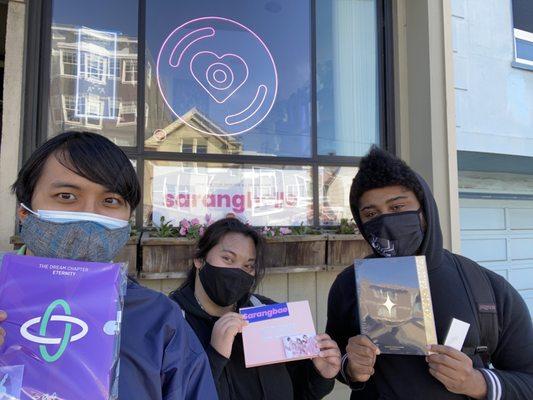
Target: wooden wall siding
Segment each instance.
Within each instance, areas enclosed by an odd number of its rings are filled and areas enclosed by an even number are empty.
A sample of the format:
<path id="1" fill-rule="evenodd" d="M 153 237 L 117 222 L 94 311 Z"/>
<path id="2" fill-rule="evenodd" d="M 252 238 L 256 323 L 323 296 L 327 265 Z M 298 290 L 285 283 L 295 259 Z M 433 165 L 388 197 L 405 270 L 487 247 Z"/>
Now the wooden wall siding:
<path id="1" fill-rule="evenodd" d="M 324 266 L 326 263 L 326 245 L 327 235 L 289 235 L 291 236 L 279 237 L 265 238 L 265 249 L 264 251 L 266 268 L 279 268 L 297 266 Z"/>
<path id="2" fill-rule="evenodd" d="M 191 265 L 191 260 L 193 256 L 196 245 L 196 240 L 169 238 L 160 238 L 150 237 L 150 232 L 144 232 L 141 237 L 142 269 L 142 273 L 158 273 L 163 274 L 168 273 L 188 271 Z"/>
<path id="3" fill-rule="evenodd" d="M 331 266 L 346 266 L 352 264 L 355 259 L 363 258 L 372 253 L 372 251 L 367 242 L 363 239 L 361 235 L 343 235 L 329 234 L 327 244 L 327 264 Z"/>

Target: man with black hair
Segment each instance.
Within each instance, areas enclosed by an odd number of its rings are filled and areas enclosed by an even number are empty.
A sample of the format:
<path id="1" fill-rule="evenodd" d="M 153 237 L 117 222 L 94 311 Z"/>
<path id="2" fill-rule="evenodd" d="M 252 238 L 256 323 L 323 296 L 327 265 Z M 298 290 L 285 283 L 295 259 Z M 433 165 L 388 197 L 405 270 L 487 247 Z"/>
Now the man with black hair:
<path id="1" fill-rule="evenodd" d="M 140 200 L 141 190 L 136 174 L 128 158 L 121 149 L 103 136 L 87 132 L 66 132 L 49 140 L 36 150 L 22 167 L 12 188 L 20 205 L 18 213 L 21 224 L 21 236 L 26 245 L 18 253 L 45 257 L 108 262 L 115 257 L 128 240 L 130 231 L 129 220 Z M 125 297 L 121 332 L 118 395 L 121 400 L 141 400 L 216 399 L 217 395 L 206 354 L 194 333 L 184 319 L 178 306 L 164 295 L 143 287 L 129 279 Z"/>
<path id="2" fill-rule="evenodd" d="M 342 370 L 337 379 L 351 386 L 353 399 L 490 399 L 533 399 L 533 331 L 530 313 L 520 295 L 505 279 L 470 260 L 443 249 L 442 237 L 436 203 L 426 182 L 403 161 L 374 146 L 360 162 L 359 171 L 353 181 L 350 194 L 350 206 L 358 228 L 373 250 L 373 257 L 387 257 L 425 255 L 427 264 L 438 340 L 441 344 L 453 317 L 471 324 L 462 352 L 440 344 L 431 346 L 432 355 L 425 357 L 381 354 L 373 342 L 360 331 L 354 269 L 352 265 L 338 275 L 329 292 L 327 332 L 339 345 L 343 354 Z"/>

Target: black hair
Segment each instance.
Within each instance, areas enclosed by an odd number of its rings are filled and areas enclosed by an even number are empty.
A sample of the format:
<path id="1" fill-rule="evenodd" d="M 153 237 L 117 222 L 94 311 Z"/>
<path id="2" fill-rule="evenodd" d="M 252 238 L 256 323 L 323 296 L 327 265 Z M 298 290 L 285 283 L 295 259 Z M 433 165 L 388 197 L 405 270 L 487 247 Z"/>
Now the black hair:
<path id="1" fill-rule="evenodd" d="M 105 187 L 111 192 L 119 194 L 130 205 L 132 212 L 140 202 L 141 190 L 137 176 L 131 162 L 123 151 L 116 145 L 108 139 L 98 134 L 87 132 L 68 131 L 52 138 L 39 147 L 24 164 L 20 170 L 16 181 L 11 188 L 19 202 L 31 207 L 31 201 L 36 185 L 42 174 L 43 168 L 49 157 L 53 155 L 65 167 L 80 176 Z"/>
<path id="2" fill-rule="evenodd" d="M 369 152 L 361 159 L 358 172 L 354 178 L 351 187 L 349 200 L 351 209 L 355 219 L 359 212 L 359 201 L 362 195 L 369 190 L 381 188 L 389 186 L 400 185 L 412 191 L 422 205 L 424 202 L 424 193 L 423 188 L 416 174 L 405 162 L 386 151 L 381 149 L 376 146 L 372 146 Z"/>
<path id="3" fill-rule="evenodd" d="M 250 238 L 254 242 L 256 254 L 256 258 L 254 266 L 255 270 L 255 276 L 254 283 L 249 294 L 253 293 L 264 276 L 265 272 L 265 265 L 263 261 L 263 252 L 264 242 L 262 237 L 258 231 L 252 227 L 243 223 L 239 219 L 231 217 L 218 220 L 209 226 L 205 231 L 202 237 L 199 239 L 194 257 L 196 259 L 205 260 L 210 250 L 220 243 L 225 236 L 230 233 L 237 233 Z M 190 270 L 185 281 L 182 286 L 190 285 L 194 287 L 194 283 L 197 269 L 193 266 Z"/>

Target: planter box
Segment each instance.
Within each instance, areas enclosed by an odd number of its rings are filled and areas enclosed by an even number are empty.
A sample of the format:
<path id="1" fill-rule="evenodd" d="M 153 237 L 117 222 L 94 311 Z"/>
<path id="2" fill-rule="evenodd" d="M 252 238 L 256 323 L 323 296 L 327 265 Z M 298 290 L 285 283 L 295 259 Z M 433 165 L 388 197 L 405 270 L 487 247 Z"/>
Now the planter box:
<path id="1" fill-rule="evenodd" d="M 187 273 L 192 266 L 192 261 L 196 246 L 196 240 L 183 238 L 162 238 L 151 236 L 151 232 L 143 232 L 140 243 L 142 255 L 142 263 L 139 277 L 143 279 L 155 279 L 178 278 L 185 277 Z"/>
<path id="2" fill-rule="evenodd" d="M 361 235 L 357 234 L 349 235 L 351 234 L 327 234 L 328 238 L 327 265 L 335 267 L 346 267 L 353 264 L 354 259 L 361 259 L 372 253 L 371 248 Z"/>
<path id="3" fill-rule="evenodd" d="M 128 275 L 133 276 L 137 276 L 137 251 L 140 235 L 134 235 L 136 236 L 131 236 L 127 243 L 117 256 L 114 261 L 117 262 L 128 262 Z M 15 235 L 10 238 L 10 242 L 13 246 L 14 250 L 20 249 L 24 244 L 24 243 L 19 236 Z"/>
<path id="4" fill-rule="evenodd" d="M 264 254 L 266 267 L 271 272 L 293 271 L 298 269 L 313 270 L 326 270 L 326 245 L 327 235 L 289 235 L 280 237 L 269 237 L 265 238 L 265 249 Z"/>

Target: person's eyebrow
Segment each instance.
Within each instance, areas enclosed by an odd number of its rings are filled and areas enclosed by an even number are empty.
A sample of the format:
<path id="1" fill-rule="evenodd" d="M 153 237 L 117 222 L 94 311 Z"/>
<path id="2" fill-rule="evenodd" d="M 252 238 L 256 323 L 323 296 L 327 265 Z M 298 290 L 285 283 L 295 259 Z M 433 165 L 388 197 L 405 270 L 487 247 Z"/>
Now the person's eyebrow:
<path id="1" fill-rule="evenodd" d="M 376 206 L 371 204 L 371 205 L 366 206 L 360 209 L 359 211 L 361 212 L 369 209 L 376 208 Z"/>
<path id="2" fill-rule="evenodd" d="M 233 256 L 237 256 L 237 254 L 231 250 L 223 248 L 222 251 L 225 252 L 231 253 Z"/>
<path id="3" fill-rule="evenodd" d="M 387 200 L 386 202 L 387 204 L 398 200 L 404 199 L 408 199 L 408 196 L 404 195 L 399 195 L 401 196 L 397 196 L 393 198 Z"/>
<path id="4" fill-rule="evenodd" d="M 50 185 L 54 188 L 69 188 L 79 190 L 81 190 L 81 187 L 77 185 L 71 183 L 60 181 L 55 181 Z"/>

